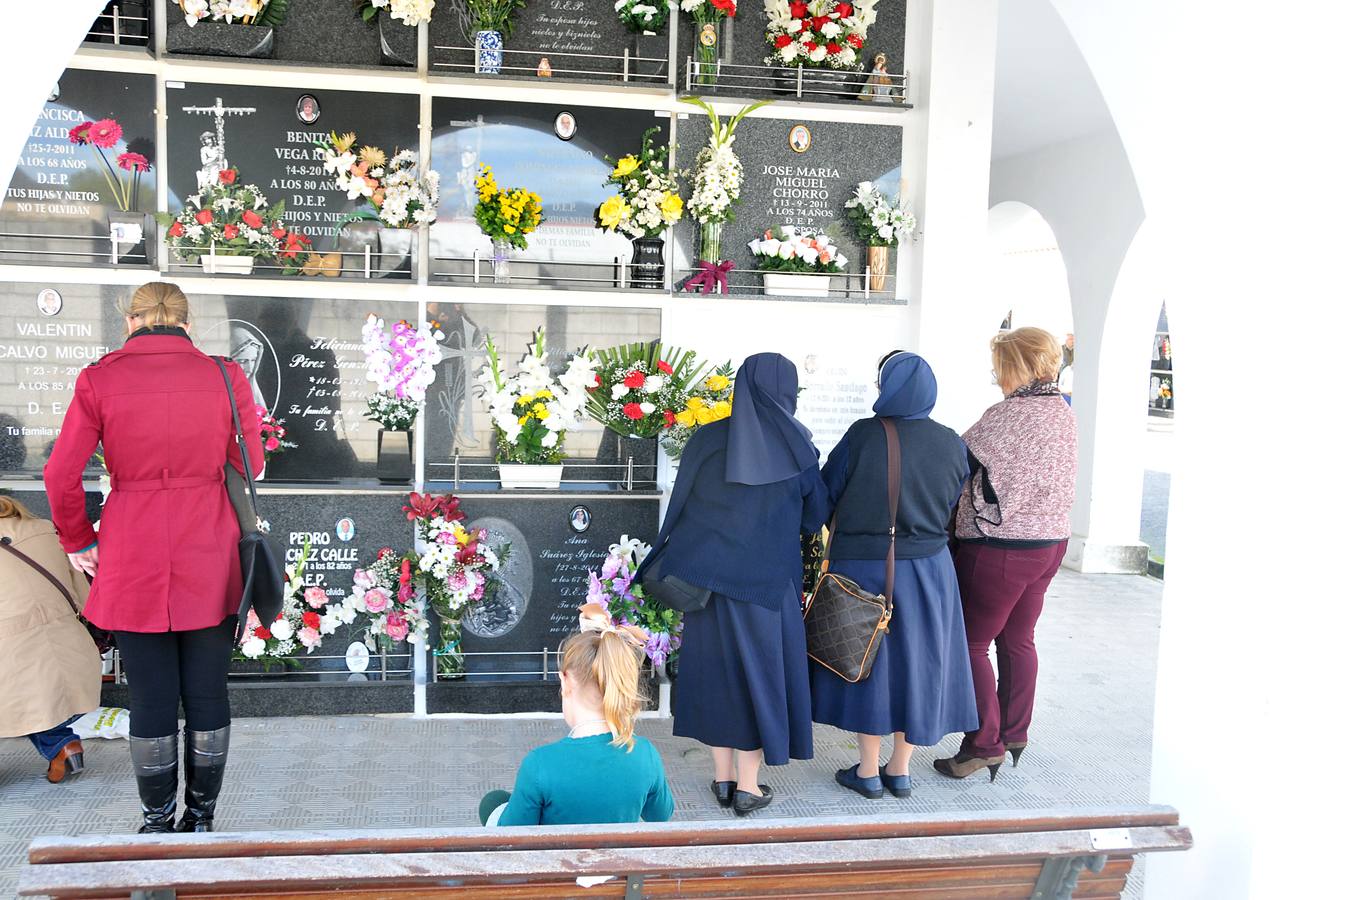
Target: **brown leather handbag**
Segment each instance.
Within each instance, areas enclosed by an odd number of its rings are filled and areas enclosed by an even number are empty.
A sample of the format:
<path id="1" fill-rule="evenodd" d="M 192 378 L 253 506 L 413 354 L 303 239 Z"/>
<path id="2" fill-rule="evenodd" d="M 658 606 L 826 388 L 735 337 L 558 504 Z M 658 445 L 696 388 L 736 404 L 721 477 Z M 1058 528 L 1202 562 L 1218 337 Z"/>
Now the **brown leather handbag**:
<path id="1" fill-rule="evenodd" d="M 884 594 L 873 594 L 842 574 L 827 572 L 837 520 L 835 513 L 824 553 L 820 577 L 803 613 L 809 657 L 849 682 L 857 683 L 868 678 L 893 614 L 893 589 L 895 577 L 895 550 L 897 507 L 901 480 L 901 455 L 896 427 L 891 419 L 880 419 L 886 435 L 888 475 L 889 546 L 885 564 Z"/>

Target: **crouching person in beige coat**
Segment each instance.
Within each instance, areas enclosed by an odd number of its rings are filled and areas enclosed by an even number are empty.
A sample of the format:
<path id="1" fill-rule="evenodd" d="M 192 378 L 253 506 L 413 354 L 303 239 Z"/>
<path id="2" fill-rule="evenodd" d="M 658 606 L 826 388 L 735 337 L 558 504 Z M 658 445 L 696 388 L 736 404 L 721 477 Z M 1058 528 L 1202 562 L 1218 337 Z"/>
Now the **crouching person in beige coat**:
<path id="1" fill-rule="evenodd" d="M 48 762 L 47 780 L 56 784 L 84 770 L 83 747 L 68 724 L 100 705 L 101 662 L 98 650 L 64 593 L 23 557 L 40 566 L 61 584 L 76 604 L 82 606 L 88 593 L 87 579 L 72 568 L 50 521 L 36 518 L 14 498 L 0 495 L 0 586 L 0 684 L 7 685 L 0 693 L 0 737 L 27 736 Z"/>

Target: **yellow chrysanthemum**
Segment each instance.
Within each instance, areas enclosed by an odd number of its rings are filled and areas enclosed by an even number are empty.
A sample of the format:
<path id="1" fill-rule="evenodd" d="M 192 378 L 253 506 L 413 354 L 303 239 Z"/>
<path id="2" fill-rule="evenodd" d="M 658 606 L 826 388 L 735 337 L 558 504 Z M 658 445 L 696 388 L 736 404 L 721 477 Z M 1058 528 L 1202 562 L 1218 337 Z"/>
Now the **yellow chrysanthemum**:
<path id="1" fill-rule="evenodd" d="M 518 423 L 520 426 L 524 426 L 530 421 L 531 417 L 528 415 L 519 416 Z"/>
<path id="2" fill-rule="evenodd" d="M 732 407 L 729 401 L 723 400 L 719 400 L 711 407 L 713 419 L 717 421 L 721 419 L 727 418 L 731 415 Z"/>
<path id="3" fill-rule="evenodd" d="M 537 401 L 531 408 L 532 413 L 540 420 L 544 420 L 549 414 L 547 408 L 544 403 Z"/>
<path id="4" fill-rule="evenodd" d="M 612 196 L 603 202 L 599 210 L 599 219 L 605 228 L 616 228 L 630 213 L 630 209 L 620 196 Z"/>
<path id="5" fill-rule="evenodd" d="M 628 155 L 618 160 L 617 164 L 612 173 L 612 177 L 623 177 L 627 176 L 636 170 L 639 165 L 639 161 L 632 155 Z"/>
<path id="6" fill-rule="evenodd" d="M 706 380 L 706 386 L 709 390 L 718 392 L 728 388 L 730 381 L 726 376 L 717 374 L 709 376 Z"/>
<path id="7" fill-rule="evenodd" d="M 674 223 L 682 217 L 684 206 L 682 198 L 678 194 L 666 193 L 660 203 L 660 209 L 666 220 Z"/>
<path id="8" fill-rule="evenodd" d="M 385 166 L 387 159 L 386 154 L 379 148 L 371 146 L 364 146 L 358 154 L 359 161 L 367 163 L 371 167 Z"/>
<path id="9" fill-rule="evenodd" d="M 690 410 L 683 410 L 675 415 L 675 419 L 678 424 L 685 427 L 693 427 L 696 423 L 695 414 Z"/>
<path id="10" fill-rule="evenodd" d="M 331 141 L 337 153 L 342 154 L 348 152 L 356 141 L 356 135 L 352 131 L 341 135 L 331 132 Z"/>
<path id="11" fill-rule="evenodd" d="M 510 234 L 515 233 L 517 229 L 513 225 L 509 224 L 504 224 L 503 228 L 505 232 Z"/>

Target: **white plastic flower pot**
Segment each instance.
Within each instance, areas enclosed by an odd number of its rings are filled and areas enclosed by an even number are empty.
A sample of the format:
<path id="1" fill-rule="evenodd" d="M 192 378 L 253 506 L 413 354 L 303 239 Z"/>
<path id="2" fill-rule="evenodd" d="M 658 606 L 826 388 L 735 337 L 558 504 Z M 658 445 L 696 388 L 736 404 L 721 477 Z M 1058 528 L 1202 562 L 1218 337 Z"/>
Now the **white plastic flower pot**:
<path id="1" fill-rule="evenodd" d="M 817 297 L 824 298 L 830 296 L 830 282 L 831 276 L 827 275 L 775 272 L 763 272 L 764 293 L 769 296 Z"/>
<path id="2" fill-rule="evenodd" d="M 255 260 L 254 256 L 204 254 L 201 258 L 203 271 L 207 274 L 223 274 L 246 275 L 251 274 Z"/>
<path id="3" fill-rule="evenodd" d="M 499 463 L 500 486 L 504 489 L 559 489 L 563 472 L 563 465 L 538 465 Z"/>

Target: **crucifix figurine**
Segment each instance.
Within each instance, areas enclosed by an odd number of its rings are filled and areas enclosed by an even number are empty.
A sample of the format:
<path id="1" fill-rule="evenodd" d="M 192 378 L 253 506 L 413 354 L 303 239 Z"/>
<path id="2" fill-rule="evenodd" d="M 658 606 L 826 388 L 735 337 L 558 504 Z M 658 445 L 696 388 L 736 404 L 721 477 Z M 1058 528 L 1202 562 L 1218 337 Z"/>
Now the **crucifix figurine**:
<path id="1" fill-rule="evenodd" d="M 226 151 L 224 125 L 225 117 L 231 115 L 243 116 L 255 113 L 256 109 L 252 107 L 224 107 L 222 98 L 217 97 L 213 106 L 188 106 L 181 108 L 184 113 L 213 115 L 215 123 L 215 132 L 204 132 L 201 138 L 202 145 L 201 156 L 202 167 L 197 172 L 197 189 L 202 190 L 217 180 L 219 172 L 229 167 Z"/>

